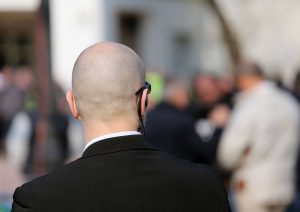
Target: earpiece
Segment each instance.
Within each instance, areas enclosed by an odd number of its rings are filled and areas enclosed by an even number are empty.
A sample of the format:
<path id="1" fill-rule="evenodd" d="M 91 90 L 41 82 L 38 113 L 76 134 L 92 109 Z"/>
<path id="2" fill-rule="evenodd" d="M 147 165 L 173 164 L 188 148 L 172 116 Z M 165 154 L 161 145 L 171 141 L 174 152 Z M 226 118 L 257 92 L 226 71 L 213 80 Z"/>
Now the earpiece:
<path id="1" fill-rule="evenodd" d="M 144 92 L 147 88 L 147 95 L 150 94 L 151 90 L 151 86 L 150 83 L 146 82 L 145 81 L 145 85 L 136 92 L 135 94 L 138 98 L 137 105 L 137 111 L 139 116 L 139 120 L 140 124 L 138 128 L 138 131 L 141 132 L 142 135 L 145 135 L 144 116 L 142 110 L 143 105 L 142 104 L 143 101 L 142 100 Z M 145 109 L 143 110 L 147 110 L 146 109 L 148 105 L 148 96 L 144 97 L 146 98 L 144 107 Z M 145 113 L 145 111 L 143 112 Z"/>
<path id="2" fill-rule="evenodd" d="M 141 116 L 142 116 L 142 99 L 144 91 L 145 90 L 147 89 L 147 94 L 150 94 L 151 92 L 151 84 L 146 81 L 144 86 L 138 90 L 135 94 L 137 97 L 138 95 L 138 101 L 137 105 L 138 115 Z M 145 106 L 146 108 L 148 105 L 148 97 L 146 97 Z"/>

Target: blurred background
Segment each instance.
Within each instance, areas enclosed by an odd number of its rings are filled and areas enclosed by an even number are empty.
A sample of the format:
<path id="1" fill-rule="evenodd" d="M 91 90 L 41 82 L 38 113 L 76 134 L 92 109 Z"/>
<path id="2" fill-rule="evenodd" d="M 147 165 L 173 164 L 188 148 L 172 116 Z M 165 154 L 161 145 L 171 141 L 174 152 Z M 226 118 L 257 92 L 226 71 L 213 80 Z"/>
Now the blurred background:
<path id="1" fill-rule="evenodd" d="M 296 0 L 254 0 L 250 1 L 240 0 L 76 0 L 0 0 L 0 187 L 0 211 L 9 211 L 14 189 L 25 182 L 52 170 L 79 157 L 83 150 L 82 133 L 80 124 L 70 117 L 64 96 L 65 91 L 71 88 L 71 77 L 73 64 L 81 51 L 88 46 L 97 42 L 106 40 L 120 42 L 134 49 L 144 59 L 148 73 L 147 77 L 153 88 L 149 110 L 153 110 L 162 102 L 175 105 L 177 109 L 185 111 L 193 119 L 191 127 L 203 141 L 211 145 L 196 148 L 205 148 L 182 158 L 197 162 L 203 162 L 218 166 L 215 157 L 223 129 L 234 105 L 234 97 L 238 90 L 235 77 L 237 65 L 242 58 L 256 62 L 264 72 L 266 77 L 287 93 L 299 100 L 300 69 L 300 2 Z M 180 122 L 186 120 L 176 113 L 172 118 Z M 149 139 L 156 138 L 152 133 L 149 125 Z M 170 119 L 170 114 L 164 117 L 166 121 Z M 154 114 L 151 119 L 157 121 Z"/>

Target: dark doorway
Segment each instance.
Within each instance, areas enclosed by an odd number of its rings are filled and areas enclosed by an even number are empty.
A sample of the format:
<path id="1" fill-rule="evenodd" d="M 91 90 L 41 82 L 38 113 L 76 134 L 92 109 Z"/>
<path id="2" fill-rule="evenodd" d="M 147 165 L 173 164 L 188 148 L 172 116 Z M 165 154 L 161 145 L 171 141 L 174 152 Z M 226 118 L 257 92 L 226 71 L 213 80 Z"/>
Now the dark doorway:
<path id="1" fill-rule="evenodd" d="M 142 20 L 142 16 L 141 15 L 136 13 L 131 13 L 124 12 L 120 13 L 118 21 L 119 25 L 119 41 L 124 44 L 135 50 L 135 51 L 139 53 L 139 48 L 141 29 Z"/>

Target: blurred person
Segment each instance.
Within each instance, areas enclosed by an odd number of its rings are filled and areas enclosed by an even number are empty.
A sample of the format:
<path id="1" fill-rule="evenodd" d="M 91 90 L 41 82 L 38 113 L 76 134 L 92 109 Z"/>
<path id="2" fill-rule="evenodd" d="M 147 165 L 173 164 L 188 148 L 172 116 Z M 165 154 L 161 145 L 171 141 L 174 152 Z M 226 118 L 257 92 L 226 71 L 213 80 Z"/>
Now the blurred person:
<path id="1" fill-rule="evenodd" d="M 216 150 L 226 122 L 226 118 L 230 112 L 231 102 L 229 97 L 230 93 L 230 88 L 229 83 L 215 77 L 207 74 L 199 73 L 194 79 L 193 83 L 195 99 L 189 107 L 188 110 L 192 115 L 195 121 L 194 126 L 197 134 L 200 138 L 201 142 L 210 148 L 205 151 L 207 159 L 209 160 L 206 162 L 214 166 L 216 158 Z"/>
<path id="2" fill-rule="evenodd" d="M 5 210 L 3 211 L 8 211 L 12 202 L 13 197 L 13 193 L 16 188 L 25 182 L 24 177 L 20 171 L 13 166 L 7 158 L 7 154 L 5 146 L 5 136 L 7 120 L 0 116 L 0 211 Z M 0 75 L 0 105 L 3 104 L 2 97 L 5 96 L 5 92 L 11 81 L 11 69 L 6 66 L 1 68 Z"/>
<path id="3" fill-rule="evenodd" d="M 293 198 L 295 185 L 295 166 L 299 142 L 299 107 L 293 98 L 287 93 L 278 88 L 275 84 L 269 81 L 265 80 L 262 70 L 256 64 L 249 62 L 242 62 L 237 69 L 237 84 L 241 92 L 238 96 L 234 110 L 221 141 L 218 150 L 218 162 L 224 169 L 233 171 L 233 176 L 231 182 L 231 186 L 234 193 L 236 208 L 241 212 L 263 212 L 267 211 L 278 212 L 284 211 Z"/>
<path id="4" fill-rule="evenodd" d="M 236 87 L 234 84 L 232 79 L 228 76 L 219 76 L 217 80 L 217 84 L 221 92 L 221 96 L 222 96 L 220 101 L 218 102 L 221 103 L 222 103 L 226 105 L 230 108 L 234 107 L 233 106 L 233 103 L 234 95 L 236 91 Z"/>
<path id="5" fill-rule="evenodd" d="M 11 73 L 11 69 L 7 66 L 2 66 L 0 70 L 0 103 L 1 105 L 2 96 L 6 95 L 5 94 L 5 91 L 6 89 L 9 85 L 11 81 L 11 76 L 10 78 Z M 6 129 L 5 124 L 6 126 L 6 121 L 4 117 L 1 116 L 1 111 L 0 114 L 0 145 L 4 146 L 4 141 Z"/>
<path id="6" fill-rule="evenodd" d="M 222 94 L 216 78 L 207 74 L 204 74 L 200 73 L 194 78 L 193 85 L 194 92 L 195 98 L 194 107 L 191 108 L 191 111 L 194 117 L 199 120 L 202 119 L 206 119 L 209 115 L 209 114 L 216 104 L 220 102 L 222 98 Z"/>
<path id="7" fill-rule="evenodd" d="M 3 73 L 2 72 L 1 70 L 0 72 L 0 93 L 2 91 L 5 86 L 5 77 Z"/>
<path id="8" fill-rule="evenodd" d="M 23 95 L 24 95 L 23 100 L 22 106 L 19 111 L 15 114 L 10 122 L 10 125 L 5 138 L 5 145 L 7 160 L 13 165 L 20 170 L 24 170 L 26 159 L 27 159 L 30 147 L 30 142 L 31 132 L 34 131 L 33 128 L 34 127 L 31 122 L 31 117 L 30 115 L 32 111 L 36 111 L 38 107 L 37 90 L 34 77 L 33 78 L 33 73 L 29 73 L 28 77 L 30 77 L 24 90 Z M 28 69 L 24 71 L 30 71 Z"/>
<path id="9" fill-rule="evenodd" d="M 13 72 L 11 67 L 5 65 L 0 68 L 0 92 L 6 88 L 6 87 L 12 83 L 13 79 L 13 75 L 12 71 Z"/>
<path id="10" fill-rule="evenodd" d="M 207 163 L 205 156 L 205 152 L 194 130 L 194 122 L 191 116 L 185 111 L 189 104 L 189 96 L 187 82 L 183 79 L 174 77 L 166 80 L 163 99 L 147 116 L 146 137 L 153 147 L 171 154 L 179 158 L 189 160 L 198 163 Z"/>
<path id="11" fill-rule="evenodd" d="M 20 67 L 15 70 L 13 74 L 13 78 L 12 82 L 7 85 L 0 93 L 0 118 L 1 122 L 0 137 L 3 145 L 3 141 L 6 136 L 13 118 L 22 108 L 24 104 L 24 101 L 26 92 L 31 85 L 33 77 L 32 76 L 32 70 L 27 67 Z"/>
<path id="12" fill-rule="evenodd" d="M 23 71 L 17 73 L 13 73 L 12 69 L 8 66 L 4 66 L 1 70 L 0 101 L 0 210 L 9 210 L 13 197 L 13 193 L 16 188 L 25 182 L 25 179 L 20 170 L 12 164 L 8 157 L 5 143 L 8 130 L 10 127 L 10 123 L 12 118 L 15 114 L 21 107 L 21 102 L 19 105 L 20 90 L 24 88 L 20 78 L 19 74 L 23 76 Z M 25 77 L 24 82 L 27 82 Z M 15 102 L 14 98 L 17 98 Z"/>
<path id="13" fill-rule="evenodd" d="M 0 154 L 0 210 L 1 212 L 1 208 L 6 209 L 7 209 L 11 208 L 11 204 L 13 199 L 13 193 L 16 188 L 24 183 L 25 181 L 24 177 L 20 171 L 12 166 L 11 165 L 7 160 L 5 155 L 2 151 Z"/>
<path id="14" fill-rule="evenodd" d="M 65 163 L 69 156 L 69 135 L 68 137 L 69 120 L 67 108 L 67 102 L 64 96 L 64 93 L 59 85 L 55 83 L 53 98 L 54 104 L 48 119 L 49 124 L 48 126 L 50 132 L 45 145 L 45 149 L 44 158 L 47 171 L 50 171 Z M 34 105 L 28 106 L 14 118 L 11 131 L 9 140 L 12 141 L 8 145 L 12 153 L 12 156 L 17 154 L 17 149 L 22 150 L 22 144 L 28 144 L 25 152 L 26 157 L 21 159 L 19 163 L 21 163 L 25 173 L 29 176 L 34 176 L 36 171 L 36 158 L 37 152 L 36 148 L 38 141 L 39 143 L 38 133 L 40 114 L 37 105 L 34 103 L 29 103 Z M 20 136 L 16 136 L 23 133 L 23 142 L 21 142 Z M 22 129 L 17 128 L 22 124 L 24 125 Z M 36 100 L 28 100 L 32 102 Z M 23 151 L 24 153 L 24 146 Z"/>
<path id="15" fill-rule="evenodd" d="M 84 138 L 86 145 L 84 152 L 81 158 L 46 176 L 39 178 L 16 189 L 14 196 L 13 211 L 134 211 L 184 211 L 189 210 L 212 211 L 229 211 L 226 193 L 217 175 L 208 167 L 182 161 L 151 148 L 137 129 L 143 134 L 144 130 L 144 117 L 146 113 L 147 96 L 150 92 L 150 86 L 145 80 L 145 73 L 143 63 L 134 51 L 123 45 L 110 42 L 102 42 L 89 47 L 80 54 L 74 66 L 72 80 L 73 91 L 66 92 L 70 109 L 74 117 L 81 120 L 84 130 Z"/>
<path id="16" fill-rule="evenodd" d="M 4 149 L 0 149 L 0 210 L 1 212 L 1 208 L 8 209 L 10 208 L 12 201 L 13 197 L 13 193 L 16 188 L 24 183 L 25 181 L 24 177 L 20 171 L 10 164 L 5 155 Z"/>
<path id="17" fill-rule="evenodd" d="M 5 142 L 6 156 L 9 163 L 19 170 L 23 170 L 24 168 L 26 159 L 28 156 L 30 146 L 29 143 L 30 138 L 32 129 L 31 121 L 29 116 L 26 111 L 21 111 L 16 114 L 11 122 L 11 124 L 6 137 L 5 138 Z"/>
<path id="18" fill-rule="evenodd" d="M 47 166 L 47 170 L 51 171 L 56 168 L 63 165 L 69 156 L 69 143 L 68 130 L 69 126 L 68 107 L 63 91 L 59 84 L 56 84 L 55 87 L 55 101 L 54 99 L 55 104 L 51 113 L 49 122 L 50 132 L 51 133 L 46 143 L 46 151 L 45 158 Z"/>
<path id="19" fill-rule="evenodd" d="M 296 172 L 297 170 L 296 177 L 296 184 L 297 192 L 294 200 L 291 206 L 288 211 L 291 212 L 295 212 L 300 211 L 300 150 L 298 153 L 297 165 Z M 299 108 L 300 108 L 300 71 L 298 71 L 295 78 L 292 91 L 294 95 L 298 102 Z M 299 144 L 300 142 L 300 134 L 299 136 Z"/>
<path id="20" fill-rule="evenodd" d="M 300 103 L 300 71 L 298 71 L 298 73 L 296 75 L 293 86 L 293 92 L 299 103 Z"/>

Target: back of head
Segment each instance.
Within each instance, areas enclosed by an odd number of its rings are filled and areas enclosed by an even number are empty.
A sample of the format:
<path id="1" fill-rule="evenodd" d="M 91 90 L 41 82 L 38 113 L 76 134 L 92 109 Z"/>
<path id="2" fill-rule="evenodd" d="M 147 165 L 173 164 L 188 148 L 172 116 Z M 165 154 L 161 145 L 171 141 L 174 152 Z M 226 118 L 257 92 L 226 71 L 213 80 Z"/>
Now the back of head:
<path id="1" fill-rule="evenodd" d="M 216 79 L 213 75 L 199 73 L 195 78 L 194 81 L 194 87 L 195 95 L 197 99 L 201 104 L 202 106 L 209 107 L 217 103 L 221 98 L 222 93 L 218 85 L 218 81 Z"/>
<path id="2" fill-rule="evenodd" d="M 259 65 L 253 62 L 247 61 L 241 61 L 237 66 L 236 70 L 236 74 L 237 84 L 240 90 L 245 90 L 249 89 L 259 83 L 263 80 L 264 80 L 264 74 L 262 70 Z"/>
<path id="3" fill-rule="evenodd" d="M 135 52 L 129 48 L 121 44 L 110 42 L 100 42 L 89 47 L 82 52 L 78 58 L 73 68 L 72 85 L 76 103 L 76 106 L 83 120 L 92 119 L 99 121 L 106 122 L 113 121 L 118 118 L 126 117 L 137 118 L 136 108 L 135 93 L 144 83 L 145 77 L 145 72 L 143 62 Z"/>
<path id="4" fill-rule="evenodd" d="M 170 77 L 166 80 L 165 84 L 164 97 L 165 101 L 166 101 L 175 107 L 179 109 L 185 109 L 189 104 L 188 84 L 187 83 L 185 79 L 176 77 Z"/>
<path id="5" fill-rule="evenodd" d="M 264 74 L 260 66 L 257 64 L 253 62 L 249 61 L 243 61 L 238 64 L 236 69 L 237 75 L 251 75 L 259 77 L 263 77 L 264 75 Z"/>

